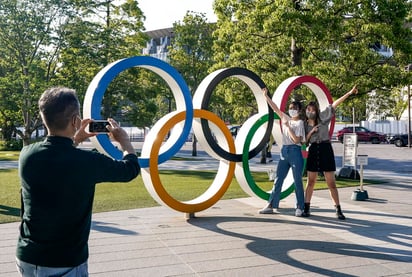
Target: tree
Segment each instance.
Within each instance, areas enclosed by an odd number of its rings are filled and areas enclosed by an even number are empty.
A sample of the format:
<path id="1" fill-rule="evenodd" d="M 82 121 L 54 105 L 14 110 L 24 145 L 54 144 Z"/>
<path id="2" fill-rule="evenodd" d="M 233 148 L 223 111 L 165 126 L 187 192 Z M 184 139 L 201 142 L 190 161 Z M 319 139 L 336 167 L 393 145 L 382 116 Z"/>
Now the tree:
<path id="1" fill-rule="evenodd" d="M 136 1 L 130 0 L 121 1 L 105 0 L 96 1 L 86 0 L 68 0 L 64 1 L 54 0 L 13 0 L 0 2 L 0 127 L 4 138 L 10 138 L 12 133 L 16 133 L 23 138 L 24 144 L 30 143 L 31 133 L 43 124 L 38 115 L 37 100 L 40 94 L 45 88 L 58 85 L 76 88 L 81 102 L 88 86 L 95 74 L 110 62 L 140 54 L 148 38 L 142 33 L 144 17 Z M 131 123 L 137 126 L 150 125 L 157 110 L 154 94 L 146 93 L 146 87 L 141 87 L 141 75 L 136 69 L 129 69 L 115 78 L 108 88 L 103 101 L 102 116 L 129 118 Z M 131 103 L 131 99 L 135 99 L 137 103 Z"/>
<path id="2" fill-rule="evenodd" d="M 401 70 L 407 62 L 411 60 L 412 47 L 410 41 L 412 31 L 404 26 L 411 4 L 404 0 L 384 1 L 377 0 L 371 1 L 310 0 L 302 1 L 279 0 L 275 1 L 259 0 L 215 0 L 214 7 L 218 20 L 215 35 L 215 52 L 216 68 L 231 66 L 243 66 L 255 72 L 263 78 L 272 91 L 286 78 L 296 75 L 314 75 L 324 82 L 336 99 L 357 82 L 363 98 L 356 110 L 362 110 L 365 118 L 365 109 L 366 93 L 378 89 L 377 91 L 387 91 L 407 81 Z M 394 49 L 394 55 L 386 58 L 372 49 L 377 42 Z M 343 113 L 350 114 L 351 110 L 350 104 L 340 108 Z M 250 99 L 245 97 L 244 102 L 238 103 L 239 108 L 246 105 Z"/>
<path id="3" fill-rule="evenodd" d="M 64 33 L 66 38 L 61 60 L 64 65 L 59 72 L 59 81 L 66 83 L 70 86 L 76 88 L 81 99 L 94 76 L 106 65 L 119 59 L 126 58 L 140 54 L 148 38 L 142 33 L 143 27 L 143 15 L 136 1 L 130 0 L 121 2 L 110 0 L 92 1 L 88 0 L 82 2 L 78 8 L 80 12 L 67 26 Z M 139 72 L 133 68 L 121 73 L 113 80 L 107 89 L 102 105 L 102 117 L 121 117 L 137 126 L 148 126 L 157 109 L 151 104 L 153 95 L 146 93 L 145 87 L 141 87 L 142 82 L 139 78 Z"/>
<path id="4" fill-rule="evenodd" d="M 372 115 L 376 116 L 372 119 L 379 119 L 377 120 L 385 119 L 388 117 L 392 117 L 396 120 L 400 120 L 403 113 L 407 107 L 407 93 L 405 89 L 395 88 L 391 90 L 384 92 L 372 92 L 370 95 L 370 99 L 367 104 L 367 110 L 370 119 Z M 378 94 L 381 95 L 386 93 L 386 98 L 380 97 L 373 97 Z M 380 118 L 375 118 L 378 114 Z"/>
<path id="5" fill-rule="evenodd" d="M 17 112 L 19 107 L 18 108 L 17 94 L 11 93 L 15 87 L 19 87 L 19 83 L 16 82 L 17 78 L 16 74 L 11 74 L 18 72 L 18 68 L 10 67 L 10 64 L 6 56 L 1 55 L 0 60 L 0 122 L 2 137 L 5 141 L 11 141 L 15 133 L 16 128 L 18 127 L 17 123 L 21 121 L 20 113 Z"/>
<path id="6" fill-rule="evenodd" d="M 72 4 L 68 1 L 32 0 L 12 0 L 0 2 L 0 55 L 3 60 L 0 83 L 2 103 L 1 114 L 5 129 L 8 133 L 11 127 L 23 140 L 24 144 L 29 144 L 32 132 L 38 128 L 41 124 L 36 105 L 39 94 L 45 87 L 47 83 L 53 76 L 53 70 L 57 65 L 57 60 L 61 42 L 61 29 L 73 12 Z M 21 125 L 24 130 L 16 128 Z"/>
<path id="7" fill-rule="evenodd" d="M 174 23 L 173 28 L 175 35 L 174 39 L 172 41 L 169 54 L 170 64 L 176 68 L 182 75 L 186 81 L 192 93 L 196 90 L 201 81 L 208 75 L 208 72 L 212 65 L 213 59 L 212 45 L 213 45 L 212 33 L 215 25 L 207 23 L 205 15 L 201 13 L 196 13 L 188 11 L 184 17 L 182 22 L 178 22 Z M 192 156 L 197 156 L 196 145 L 196 138 L 194 137 Z"/>
<path id="8" fill-rule="evenodd" d="M 190 89 L 194 92 L 204 77 L 206 77 L 213 61 L 212 59 L 213 55 L 212 48 L 213 44 L 212 33 L 214 29 L 214 25 L 208 23 L 206 20 L 205 14 L 192 12 L 188 11 L 182 21 L 177 22 L 173 24 L 173 29 L 175 36 L 172 41 L 169 53 L 170 62 L 184 77 Z"/>

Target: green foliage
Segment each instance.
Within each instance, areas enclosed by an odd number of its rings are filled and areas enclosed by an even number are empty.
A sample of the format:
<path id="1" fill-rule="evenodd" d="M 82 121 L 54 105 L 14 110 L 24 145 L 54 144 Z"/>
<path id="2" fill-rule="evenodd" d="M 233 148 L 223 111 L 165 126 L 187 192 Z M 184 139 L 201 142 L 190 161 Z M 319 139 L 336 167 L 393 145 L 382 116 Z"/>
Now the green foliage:
<path id="1" fill-rule="evenodd" d="M 159 87 L 164 87 L 164 80 L 157 75 L 150 71 L 142 68 L 138 70 L 134 68 L 121 73 L 116 79 L 117 101 L 123 120 L 133 125 L 131 126 L 144 127 L 152 126 L 159 108 L 156 102 L 156 97 L 159 91 Z M 114 90 L 111 84 L 108 89 Z"/>
<path id="2" fill-rule="evenodd" d="M 372 91 L 376 106 L 374 112 L 387 116 L 398 116 L 405 107 L 405 102 L 398 93 L 402 87 L 412 82 L 412 72 L 404 71 L 405 65 L 411 63 L 411 30 L 404 25 L 411 22 L 411 2 L 402 0 L 384 1 L 341 1 L 312 0 L 306 1 L 274 0 L 216 0 L 213 5 L 219 21 L 215 24 L 207 23 L 204 14 L 189 12 L 173 26 L 175 35 L 169 55 L 170 63 L 178 69 L 185 79 L 193 93 L 205 76 L 213 70 L 237 66 L 248 68 L 262 77 L 272 92 L 284 80 L 291 76 L 304 74 L 316 76 L 326 84 L 335 99 L 358 83 L 360 94 L 337 111 L 344 117 L 350 117 L 353 106 L 357 112 L 356 119 L 364 119 L 371 108 L 366 105 Z M 60 85 L 76 89 L 81 101 L 93 77 L 106 65 L 119 59 L 139 55 L 148 38 L 144 33 L 143 21 L 144 16 L 136 1 L 90 0 L 62 1 L 52 0 L 10 0 L 0 2 L 0 126 L 3 138 L 9 140 L 15 132 L 23 141 L 24 145 L 30 143 L 31 134 L 43 125 L 37 111 L 37 98 L 47 87 Z M 108 88 L 102 103 L 102 117 L 111 116 L 139 127 L 152 126 L 154 122 L 175 106 L 170 89 L 161 78 L 145 70 L 130 69 L 115 77 Z M 210 101 L 210 109 L 226 121 L 241 123 L 257 110 L 251 90 L 238 80 L 226 80 L 217 87 Z M 394 56 L 387 58 L 378 55 L 370 49 L 380 43 L 394 49 Z M 314 94 L 297 92 L 307 100 L 312 98 Z"/>
<path id="3" fill-rule="evenodd" d="M 21 126 L 24 127 L 24 131 L 14 130 L 23 140 L 26 145 L 29 141 L 31 133 L 41 125 L 41 121 L 38 115 L 36 104 L 40 93 L 48 84 L 49 79 L 53 78 L 61 40 L 60 34 L 65 22 L 73 13 L 73 6 L 68 1 L 51 1 L 41 0 L 31 1 L 25 0 L 17 1 L 0 1 L 0 55 L 2 62 L 1 66 L 3 70 L 0 73 L 0 106 L 2 121 L 14 128 Z"/>
<path id="4" fill-rule="evenodd" d="M 144 16 L 138 7 L 136 1 L 130 0 L 120 2 L 103 0 L 99 1 L 83 0 L 79 1 L 14 0 L 0 2 L 0 125 L 4 138 L 9 139 L 14 132 L 23 139 L 24 144 L 30 143 L 31 133 L 40 127 L 42 123 L 38 114 L 37 101 L 40 95 L 49 86 L 64 86 L 73 88 L 77 90 L 81 102 L 89 84 L 97 72 L 109 63 L 119 59 L 140 54 L 142 46 L 146 44 L 147 38 L 142 32 Z M 123 91 L 130 87 L 129 83 L 120 78 L 116 78 L 110 86 L 103 100 L 103 117 L 118 115 L 125 99 L 121 97 Z M 134 74 L 126 77 L 133 84 L 135 79 Z M 153 116 L 155 111 L 151 110 L 146 117 Z M 16 127 L 24 127 L 22 132 Z"/>
<path id="5" fill-rule="evenodd" d="M 190 89 L 194 92 L 199 84 L 207 76 L 208 71 L 212 64 L 212 58 L 213 54 L 212 49 L 213 42 L 212 35 L 215 26 L 207 22 L 204 14 L 191 12 L 187 12 L 182 22 L 175 23 L 173 27 L 175 35 L 174 39 L 172 41 L 169 53 L 170 62 L 172 66 L 176 67 L 178 71 L 182 74 Z"/>
<path id="6" fill-rule="evenodd" d="M 77 89 L 81 102 L 88 87 L 94 76 L 106 65 L 120 59 L 141 54 L 140 53 L 148 38 L 142 33 L 143 25 L 143 15 L 136 2 L 129 0 L 116 4 L 112 1 L 86 1 L 78 7 L 82 12 L 68 23 L 64 33 L 65 43 L 62 49 L 62 61 L 65 66 L 59 70 L 57 81 Z M 123 72 L 113 79 L 106 91 L 102 103 L 102 118 L 112 117 L 123 123 L 127 119 L 132 124 L 139 127 L 151 125 L 152 121 L 147 118 L 152 118 L 157 109 L 150 104 L 150 95 L 145 94 L 145 90 L 139 87 L 139 73 L 135 68 Z M 142 105 L 142 102 L 147 102 L 147 105 Z"/>
<path id="7" fill-rule="evenodd" d="M 338 98 L 352 87 L 355 83 L 359 85 L 360 94 L 358 103 L 353 103 L 359 113 L 358 120 L 366 117 L 366 93 L 378 89 L 387 91 L 406 83 L 406 76 L 402 73 L 404 65 L 412 61 L 411 31 L 405 25 L 407 16 L 410 11 L 410 3 L 401 0 L 391 1 L 310 1 L 216 0 L 214 6 L 218 19 L 214 47 L 215 69 L 231 66 L 241 66 L 250 69 L 261 76 L 272 91 L 286 78 L 296 75 L 313 75 L 323 81 L 330 90 L 334 98 Z M 394 49 L 394 56 L 385 58 L 370 49 L 378 42 Z M 352 109 L 348 104 L 341 109 L 342 114 L 350 115 Z M 237 103 L 241 107 L 246 106 L 247 100 Z"/>

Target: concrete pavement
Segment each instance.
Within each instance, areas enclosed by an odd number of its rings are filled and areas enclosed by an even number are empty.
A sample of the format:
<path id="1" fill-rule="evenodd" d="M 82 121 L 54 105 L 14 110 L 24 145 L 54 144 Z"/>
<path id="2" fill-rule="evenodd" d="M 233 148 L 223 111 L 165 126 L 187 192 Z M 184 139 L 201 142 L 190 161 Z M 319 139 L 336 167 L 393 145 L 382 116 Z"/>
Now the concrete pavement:
<path id="1" fill-rule="evenodd" d="M 265 205 L 265 201 L 254 198 L 245 198 L 219 201 L 212 207 L 196 214 L 196 218 L 186 220 L 183 214 L 164 207 L 158 207 L 94 214 L 90 242 L 89 272 L 91 276 L 412 276 L 412 176 L 406 172 L 402 174 L 369 169 L 367 178 L 386 180 L 384 184 L 365 186 L 370 199 L 364 201 L 354 201 L 350 199 L 355 188 L 339 189 L 342 206 L 348 220 L 342 221 L 335 219 L 332 203 L 327 190 L 315 191 L 312 203 L 312 216 L 308 218 L 298 218 L 294 216 L 294 194 L 282 200 L 280 214 L 268 215 L 261 215 L 256 212 Z M 14 255 L 17 233 L 18 223 L 0 224 L 0 276 L 17 276 L 14 264 Z M 180 163 L 196 169 L 196 162 L 168 161 L 165 166 L 174 167 Z M 202 166 L 216 167 L 209 158 L 200 156 Z M 252 160 L 250 166 L 265 170 L 265 166 L 273 166 L 273 162 L 263 166 Z"/>

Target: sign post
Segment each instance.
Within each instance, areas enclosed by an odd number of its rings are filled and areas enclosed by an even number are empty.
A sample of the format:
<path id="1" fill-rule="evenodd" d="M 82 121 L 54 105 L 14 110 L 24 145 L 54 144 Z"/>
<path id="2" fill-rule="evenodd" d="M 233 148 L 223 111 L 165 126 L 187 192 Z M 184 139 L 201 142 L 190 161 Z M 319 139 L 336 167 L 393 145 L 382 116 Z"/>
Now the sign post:
<path id="1" fill-rule="evenodd" d="M 357 158 L 357 163 L 360 167 L 360 188 L 357 190 L 353 192 L 351 199 L 354 200 L 364 200 L 369 198 L 368 195 L 367 191 L 363 189 L 363 166 L 368 164 L 368 155 L 358 155 Z"/>
<path id="2" fill-rule="evenodd" d="M 363 191 L 363 166 L 368 164 L 368 155 L 358 155 L 358 164 L 360 167 L 360 191 Z"/>

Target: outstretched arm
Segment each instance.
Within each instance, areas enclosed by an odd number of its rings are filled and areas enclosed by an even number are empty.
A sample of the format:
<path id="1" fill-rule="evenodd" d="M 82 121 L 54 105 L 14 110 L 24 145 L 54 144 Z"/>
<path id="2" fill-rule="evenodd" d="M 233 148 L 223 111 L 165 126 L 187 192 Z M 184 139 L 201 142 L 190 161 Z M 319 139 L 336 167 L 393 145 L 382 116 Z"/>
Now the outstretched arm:
<path id="1" fill-rule="evenodd" d="M 358 90 L 356 84 L 352 89 L 341 97 L 334 101 L 332 105 L 333 108 L 336 109 L 338 105 L 345 101 L 349 96 L 353 94 L 357 94 Z"/>
<path id="2" fill-rule="evenodd" d="M 266 87 L 261 89 L 265 97 L 266 101 L 269 105 L 274 111 L 278 116 L 282 117 L 283 113 L 279 108 L 273 101 L 269 96 L 268 94 L 268 90 Z"/>

